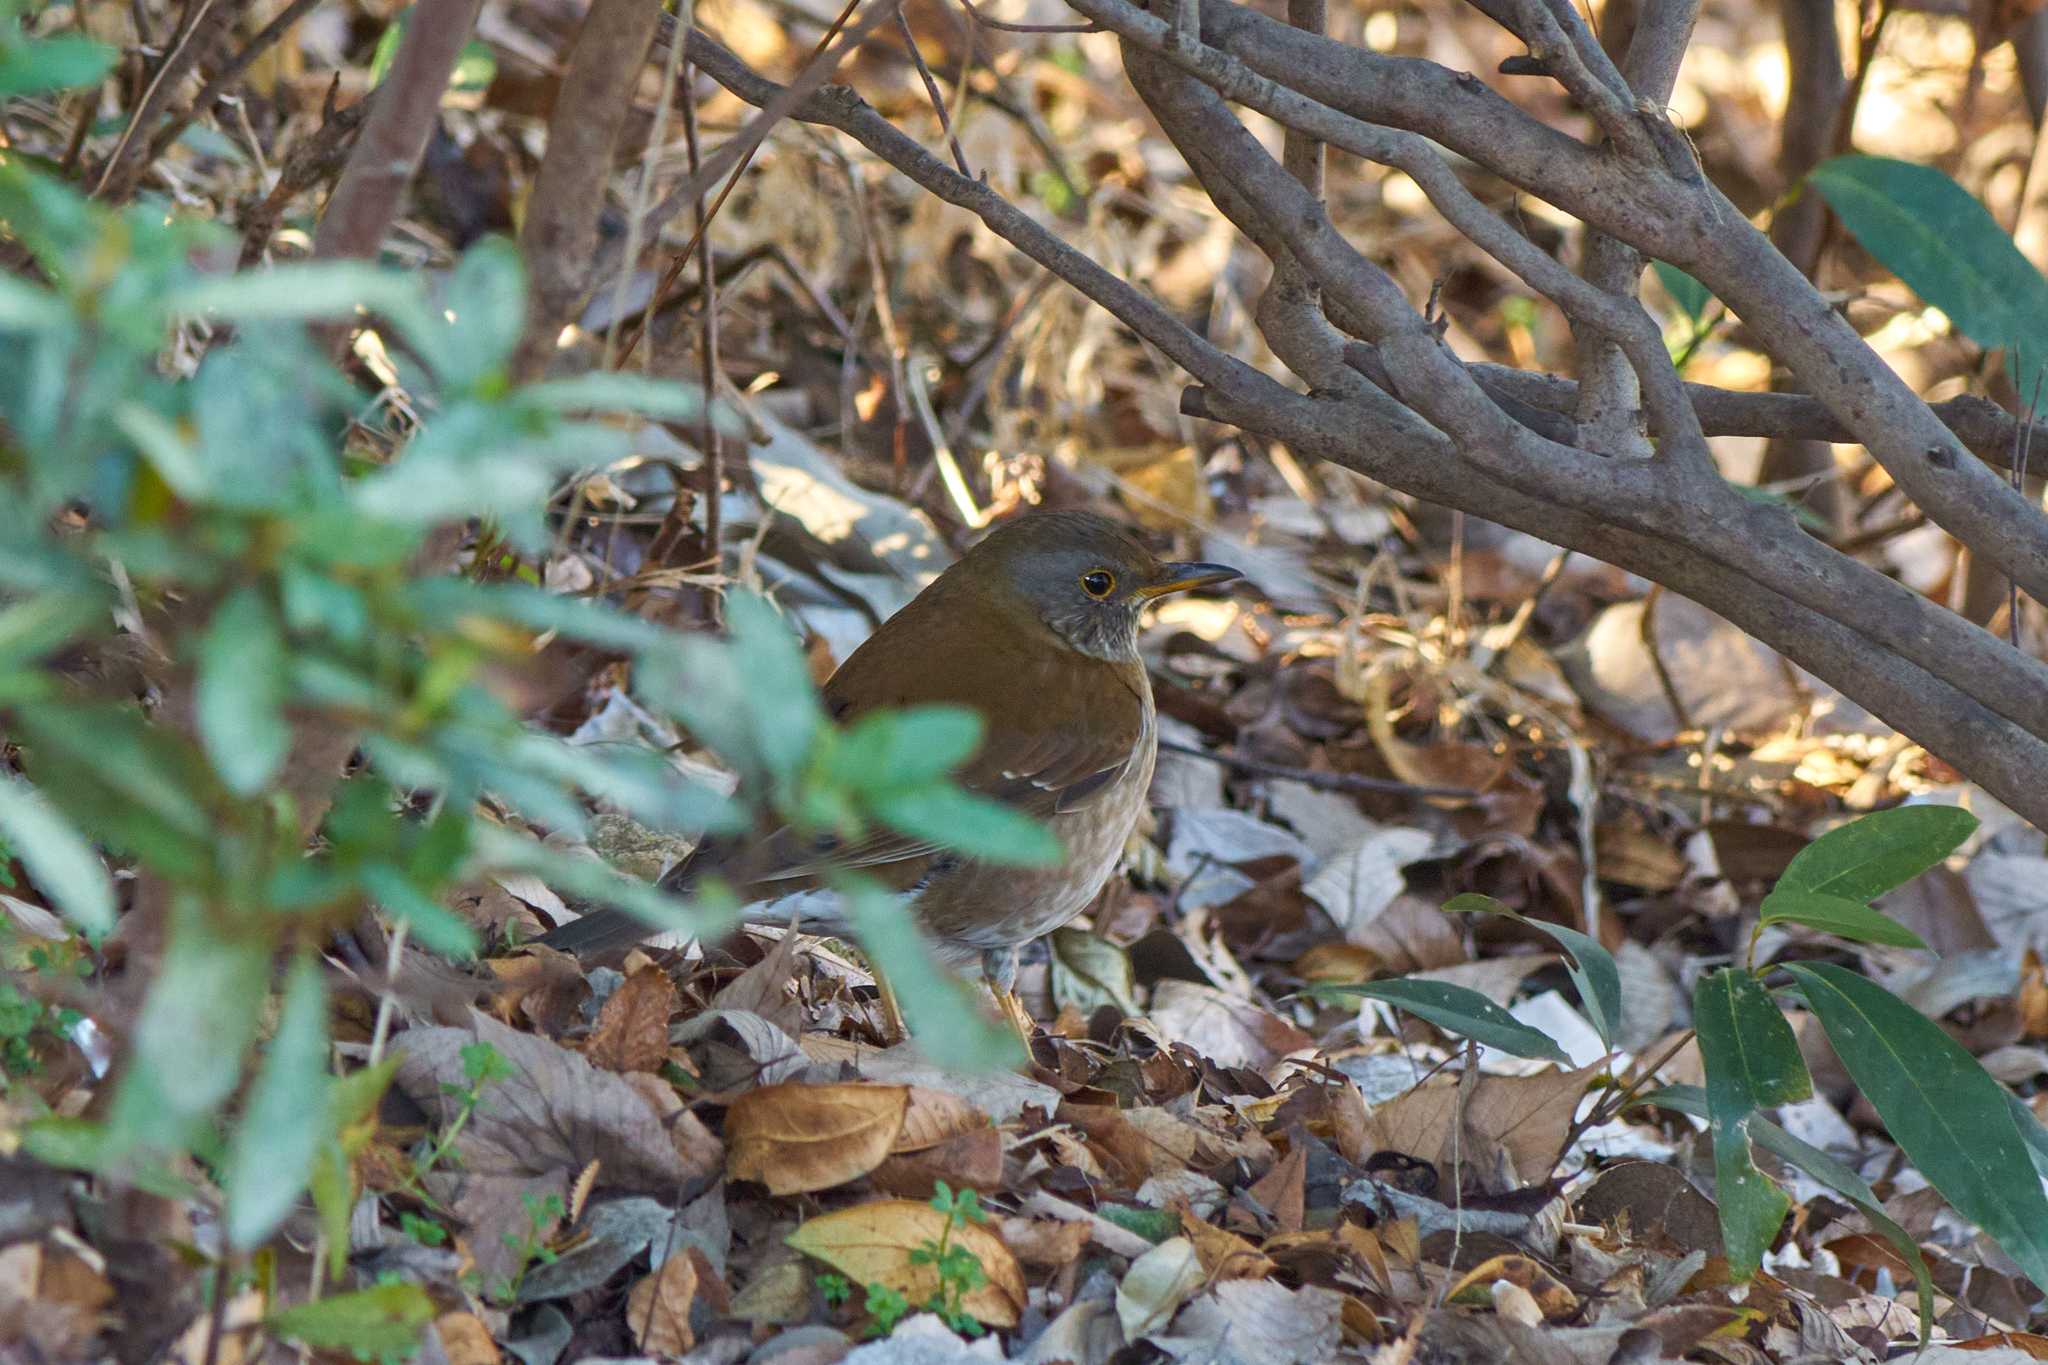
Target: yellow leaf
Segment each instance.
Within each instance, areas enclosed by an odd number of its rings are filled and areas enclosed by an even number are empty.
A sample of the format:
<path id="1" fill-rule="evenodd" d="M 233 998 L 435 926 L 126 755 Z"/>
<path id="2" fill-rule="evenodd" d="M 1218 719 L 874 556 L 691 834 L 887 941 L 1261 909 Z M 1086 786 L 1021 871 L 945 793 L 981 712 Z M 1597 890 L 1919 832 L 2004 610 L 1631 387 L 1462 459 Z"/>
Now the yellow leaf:
<path id="1" fill-rule="evenodd" d="M 928 1204 L 909 1200 L 881 1200 L 805 1221 L 787 1240 L 792 1247 L 823 1262 L 856 1283 L 885 1285 L 899 1291 L 913 1306 L 923 1306 L 941 1287 L 935 1266 L 910 1263 L 910 1253 L 927 1242 L 938 1243 L 949 1219 Z M 1027 1297 L 1026 1285 L 1014 1257 L 996 1235 L 980 1225 L 965 1224 L 952 1230 L 950 1244 L 964 1247 L 979 1260 L 989 1282 L 963 1297 L 962 1308 L 987 1326 L 1015 1327 Z"/>

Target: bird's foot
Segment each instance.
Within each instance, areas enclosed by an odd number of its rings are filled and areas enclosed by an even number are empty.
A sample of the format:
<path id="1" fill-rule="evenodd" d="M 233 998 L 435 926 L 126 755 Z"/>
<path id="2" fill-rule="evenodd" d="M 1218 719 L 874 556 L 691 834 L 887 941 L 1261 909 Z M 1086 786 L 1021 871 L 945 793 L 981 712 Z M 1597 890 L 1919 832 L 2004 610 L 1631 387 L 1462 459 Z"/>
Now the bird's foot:
<path id="1" fill-rule="evenodd" d="M 1035 1021 L 1021 1000 L 1014 992 L 991 985 L 991 991 L 1001 1016 L 1023 1042 L 1028 1057 L 1035 1026 Z"/>

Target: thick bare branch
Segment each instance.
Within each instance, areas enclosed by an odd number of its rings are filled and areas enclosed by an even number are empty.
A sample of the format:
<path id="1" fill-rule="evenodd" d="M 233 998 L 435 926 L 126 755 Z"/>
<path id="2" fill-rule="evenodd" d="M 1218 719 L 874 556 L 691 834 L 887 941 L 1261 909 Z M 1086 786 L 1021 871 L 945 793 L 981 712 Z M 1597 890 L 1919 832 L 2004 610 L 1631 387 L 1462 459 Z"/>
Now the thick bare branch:
<path id="1" fill-rule="evenodd" d="M 530 378 L 541 373 L 561 326 L 572 319 L 594 282 L 590 274 L 617 140 L 629 111 L 655 31 L 660 8 L 641 0 L 593 0 L 574 41 L 549 123 L 547 149 L 537 172 L 520 236 L 531 279 L 527 324 L 521 342 L 516 369 Z"/>
<path id="2" fill-rule="evenodd" d="M 373 257 L 421 160 L 457 59 L 474 25 L 482 0 L 418 0 L 390 70 L 364 123 L 339 181 L 316 230 L 314 254 L 324 259 Z"/>

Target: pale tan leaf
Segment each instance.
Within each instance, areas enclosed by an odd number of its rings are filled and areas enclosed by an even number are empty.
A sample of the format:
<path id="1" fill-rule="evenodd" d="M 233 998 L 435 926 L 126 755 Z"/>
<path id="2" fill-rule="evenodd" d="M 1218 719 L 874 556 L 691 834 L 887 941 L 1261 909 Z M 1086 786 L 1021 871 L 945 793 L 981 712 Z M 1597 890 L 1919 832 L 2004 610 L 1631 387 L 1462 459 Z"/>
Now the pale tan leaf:
<path id="1" fill-rule="evenodd" d="M 640 1279 L 628 1294 L 627 1323 L 640 1350 L 659 1356 L 679 1356 L 693 1348 L 695 1341 L 689 1318 L 698 1288 L 698 1275 L 691 1255 L 671 1255 L 658 1270 Z"/>
<path id="2" fill-rule="evenodd" d="M 791 1246 L 822 1261 L 856 1283 L 883 1284 L 900 1291 L 913 1304 L 925 1303 L 940 1288 L 936 1268 L 929 1264 L 911 1264 L 910 1253 L 926 1243 L 937 1243 L 947 1231 L 948 1218 L 923 1201 L 883 1199 L 808 1220 L 787 1239 Z M 968 1223 L 951 1229 L 951 1244 L 962 1246 L 978 1258 L 989 1282 L 963 1297 L 962 1307 L 987 1326 L 1014 1327 L 1027 1300 L 1026 1285 L 1015 1258 L 999 1238 L 984 1226 Z"/>

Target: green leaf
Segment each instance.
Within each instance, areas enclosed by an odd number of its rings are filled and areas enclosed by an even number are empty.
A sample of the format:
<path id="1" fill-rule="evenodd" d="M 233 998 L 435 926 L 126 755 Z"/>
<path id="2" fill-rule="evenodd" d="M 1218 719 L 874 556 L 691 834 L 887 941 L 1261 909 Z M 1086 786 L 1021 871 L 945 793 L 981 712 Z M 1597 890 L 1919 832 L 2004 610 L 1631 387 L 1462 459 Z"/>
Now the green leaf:
<path id="1" fill-rule="evenodd" d="M 1707 1093 L 1714 1113 L 1727 1114 L 1796 1103 L 1812 1096 L 1812 1082 L 1796 1039 L 1779 1006 L 1751 973 L 1735 968 L 1721 968 L 1702 977 L 1694 990 L 1694 1021 L 1707 1077 Z"/>
<path id="2" fill-rule="evenodd" d="M 1664 289 L 1688 320 L 1697 329 L 1714 297 L 1706 286 L 1686 272 L 1664 261 L 1657 260 L 1650 263 Z"/>
<path id="3" fill-rule="evenodd" d="M 79 1118 L 52 1116 L 31 1121 L 22 1128 L 22 1149 L 32 1157 L 51 1166 L 100 1175 L 158 1197 L 179 1202 L 201 1198 L 201 1191 L 189 1180 L 177 1174 L 163 1159 L 140 1154 L 117 1143 L 108 1125 Z"/>
<path id="4" fill-rule="evenodd" d="M 1870 980 L 1831 963 L 1786 964 L 1858 1089 L 1870 1101 L 1907 1157 L 1952 1205 L 1991 1236 L 2036 1284 L 2048 1284 L 2048 1202 L 2009 1107 L 2009 1093 L 1939 1026 Z"/>
<path id="5" fill-rule="evenodd" d="M 117 49 L 76 34 L 60 34 L 35 42 L 0 41 L 0 100 L 34 92 L 73 88 L 95 84 L 107 74 L 119 56 Z"/>
<path id="6" fill-rule="evenodd" d="M 463 255 L 450 280 L 445 302 L 449 332 L 447 344 L 437 348 L 436 373 L 445 384 L 470 389 L 486 376 L 501 372 L 517 343 L 524 323 L 527 293 L 525 276 L 516 245 L 501 237 L 488 237 L 469 248 Z"/>
<path id="7" fill-rule="evenodd" d="M 271 942 L 256 932 L 216 933 L 194 904 L 184 904 L 174 911 L 172 932 L 162 967 L 149 992 L 135 1030 L 132 1056 L 113 1104 L 113 1130 L 117 1146 L 135 1144 L 165 1149 L 191 1140 L 199 1121 L 213 1114 L 236 1088 L 268 994 Z"/>
<path id="8" fill-rule="evenodd" d="M 172 421 L 142 402 L 122 403 L 114 415 L 114 422 L 171 490 L 186 501 L 199 501 L 212 490 L 212 478 L 205 460 Z"/>
<path id="9" fill-rule="evenodd" d="M 636 682 L 651 702 L 675 716 L 695 737 L 741 771 L 743 778 L 768 784 L 787 801 L 826 723 L 802 652 L 791 630 L 765 599 L 749 592 L 731 591 L 724 601 L 731 639 L 722 641 L 696 635 L 645 655 Z"/>
<path id="10" fill-rule="evenodd" d="M 419 945 L 444 956 L 462 959 L 474 958 L 479 946 L 476 930 L 456 913 L 424 893 L 402 870 L 385 863 L 371 863 L 361 868 L 357 875 L 363 887 L 392 917 L 405 922 Z"/>
<path id="11" fill-rule="evenodd" d="M 0 275 L 0 333 L 38 330 L 66 325 L 71 319 L 70 310 L 58 295 L 11 275 Z"/>
<path id="12" fill-rule="evenodd" d="M 851 787 L 862 790 L 923 785 L 952 773 L 979 748 L 984 724 L 979 714 L 961 706 L 930 705 L 874 712 L 859 719 L 845 731 L 833 753 L 833 772 Z"/>
<path id="13" fill-rule="evenodd" d="M 232 1245 L 246 1249 L 260 1244 L 284 1220 L 307 1185 L 319 1147 L 329 1137 L 327 995 L 318 959 L 303 951 L 294 961 L 286 980 L 277 1031 L 268 1044 L 235 1134 L 225 1175 L 226 1230 Z"/>
<path id="14" fill-rule="evenodd" d="M 1757 1270 L 1790 1209 L 1790 1199 L 1754 1165 L 1750 1150 L 1752 1120 L 1757 1109 L 1801 1101 L 1812 1093 L 1811 1080 L 1789 1025 L 1774 1000 L 1750 972 L 1724 967 L 1701 978 L 1694 991 L 1694 1022 L 1704 1067 L 1716 1173 L 1718 1214 L 1731 1275 L 1745 1281 Z"/>
<path id="15" fill-rule="evenodd" d="M 1960 331 L 1987 348 L 2005 348 L 2009 372 L 2025 386 L 2020 364 L 2032 370 L 2048 359 L 2048 284 L 1981 204 L 1950 177 L 1933 168 L 1885 157 L 1849 154 L 1821 163 L 1807 177 L 1865 249 L 1923 298 L 1946 314 Z"/>
<path id="16" fill-rule="evenodd" d="M 279 620 L 260 589 L 252 585 L 236 591 L 217 609 L 200 644 L 195 701 L 199 735 L 223 783 L 237 795 L 250 796 L 263 788 L 280 769 L 291 747 L 290 729 L 283 713 L 287 679 L 287 652 Z"/>
<path id="17" fill-rule="evenodd" d="M 28 870 L 37 885 L 69 920 L 94 939 L 110 930 L 115 920 L 115 901 L 108 873 L 96 850 L 32 785 L 0 772 L 0 835 Z"/>
<path id="18" fill-rule="evenodd" d="M 263 270 L 213 276 L 171 294 L 170 307 L 175 313 L 213 313 L 244 324 L 269 320 L 354 319 L 366 310 L 384 316 L 429 354 L 446 334 L 444 324 L 427 309 L 419 294 L 417 283 L 403 274 L 360 262 L 292 262 Z"/>
<path id="19" fill-rule="evenodd" d="M 1776 889 L 1812 892 L 1863 903 L 1914 878 L 1939 863 L 1964 842 L 1977 827 L 1977 817 L 1958 807 L 1939 805 L 1910 805 L 1865 815 L 1822 835 L 1797 854 L 1776 884 Z"/>
<path id="20" fill-rule="evenodd" d="M 892 986 L 918 1048 L 940 1067 L 981 1071 L 1008 1070 L 1026 1061 L 1019 1038 L 984 1014 L 964 983 L 937 963 L 902 899 L 867 878 L 848 875 L 832 882 L 844 899 L 849 920 L 860 943 Z"/>
<path id="21" fill-rule="evenodd" d="M 559 893 L 619 908 L 660 930 L 672 930 L 706 938 L 726 931 L 737 921 L 738 906 L 730 897 L 714 898 L 701 889 L 689 900 L 682 900 L 650 884 L 620 873 L 601 861 L 547 846 L 497 825 L 480 823 L 474 830 L 473 872 L 515 871 L 532 873 Z"/>
<path id="22" fill-rule="evenodd" d="M 867 804 L 876 818 L 902 833 L 981 858 L 1028 868 L 1057 866 L 1065 855 L 1058 838 L 1036 820 L 999 803 L 967 792 L 944 782 L 917 788 L 873 794 Z"/>
<path id="23" fill-rule="evenodd" d="M 1767 895 L 1760 908 L 1760 925 L 1789 921 L 1855 941 L 1923 949 L 1928 947 L 1917 934 L 1860 901 L 1815 892 L 1779 889 Z"/>
<path id="24" fill-rule="evenodd" d="M 1568 970 L 1589 1019 L 1605 1045 L 1611 1047 L 1621 1016 L 1621 987 L 1617 964 L 1611 954 L 1596 940 L 1576 930 L 1545 921 L 1525 918 L 1494 898 L 1475 893 L 1465 893 L 1451 899 L 1442 907 L 1446 912 L 1485 913 L 1504 916 L 1545 933 L 1566 949 Z"/>
<path id="25" fill-rule="evenodd" d="M 699 421 L 703 411 L 702 390 L 692 384 L 617 371 L 591 370 L 573 376 L 539 381 L 518 389 L 520 403 L 556 413 L 631 411 L 650 417 L 682 422 Z M 741 434 L 745 427 L 722 407 L 713 409 L 719 428 L 731 436 Z"/>
<path id="26" fill-rule="evenodd" d="M 417 1283 L 389 1282 L 356 1292 L 333 1295 L 275 1313 L 266 1322 L 267 1329 L 276 1336 L 318 1349 L 346 1350 L 360 1359 L 401 1358 L 414 1351 L 438 1311 L 432 1298 Z"/>
<path id="27" fill-rule="evenodd" d="M 1402 978 L 1361 984 L 1335 984 L 1318 987 L 1318 991 L 1376 999 L 1406 1011 L 1446 1031 L 1520 1057 L 1553 1061 L 1569 1067 L 1570 1059 L 1550 1037 L 1521 1022 L 1476 990 L 1444 982 Z"/>
<path id="28" fill-rule="evenodd" d="M 1921 1250 L 1906 1231 L 1887 1214 L 1874 1192 L 1859 1174 L 1824 1151 L 1798 1139 L 1773 1122 L 1759 1115 L 1750 1121 L 1750 1136 L 1754 1143 L 1800 1169 L 1856 1206 L 1913 1268 L 1918 1286 L 1934 1284 Z M 1669 1108 L 1707 1119 L 1709 1110 L 1705 1090 L 1691 1085 L 1673 1085 L 1648 1092 L 1635 1101 L 1638 1106 Z M 1923 1346 L 1931 1336 L 1933 1293 L 1920 1293 L 1918 1298 L 1920 1338 Z"/>

